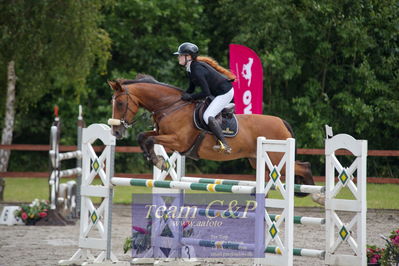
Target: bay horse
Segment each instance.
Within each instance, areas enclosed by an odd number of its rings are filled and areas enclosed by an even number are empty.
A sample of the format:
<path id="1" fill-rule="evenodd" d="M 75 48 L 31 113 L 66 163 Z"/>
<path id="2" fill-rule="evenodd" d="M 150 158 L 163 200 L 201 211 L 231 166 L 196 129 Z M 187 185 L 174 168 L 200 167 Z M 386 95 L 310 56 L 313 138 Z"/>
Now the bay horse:
<path id="1" fill-rule="evenodd" d="M 140 74 L 133 80 L 125 80 L 107 81 L 113 90 L 112 111 L 112 118 L 108 122 L 112 127 L 112 134 L 118 139 L 122 139 L 126 129 L 132 125 L 139 108 L 141 107 L 151 112 L 155 123 L 155 130 L 140 133 L 137 138 L 145 157 L 161 170 L 167 169 L 168 165 L 161 156 L 156 156 L 154 149 L 154 144 L 159 144 L 173 151 L 183 153 L 190 149 L 200 132 L 194 125 L 193 118 L 195 103 L 180 100 L 184 91 L 176 87 L 156 81 L 152 76 Z M 234 137 L 227 140 L 232 149 L 232 153 L 226 154 L 214 151 L 215 137 L 207 133 L 198 149 L 198 158 L 217 161 L 225 161 L 243 158 L 248 158 L 252 167 L 256 169 L 257 136 L 264 136 L 269 139 L 283 140 L 294 137 L 292 129 L 287 122 L 278 117 L 269 115 L 242 114 L 236 115 L 239 126 L 238 134 Z M 295 161 L 295 184 L 314 185 L 310 163 L 306 162 Z M 268 153 L 273 164 L 277 165 L 282 157 L 282 153 Z M 312 198 L 316 203 L 323 204 L 319 194 L 312 194 Z M 307 193 L 294 193 L 301 197 L 308 195 Z"/>

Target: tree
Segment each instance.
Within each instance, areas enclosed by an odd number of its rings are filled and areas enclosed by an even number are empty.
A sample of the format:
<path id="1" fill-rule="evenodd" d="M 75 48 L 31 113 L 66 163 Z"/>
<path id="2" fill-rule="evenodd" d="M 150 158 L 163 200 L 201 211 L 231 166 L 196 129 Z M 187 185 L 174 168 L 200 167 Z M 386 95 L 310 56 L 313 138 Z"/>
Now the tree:
<path id="1" fill-rule="evenodd" d="M 203 14 L 203 6 L 198 0 L 178 1 L 165 1 L 123 0 L 117 2 L 112 8 L 107 10 L 106 19 L 104 25 L 112 40 L 112 60 L 109 67 L 113 73 L 110 74 L 114 77 L 134 78 L 136 73 L 144 73 L 149 74 L 162 81 L 178 85 L 183 79 L 175 57 L 173 53 L 177 48 L 180 43 L 187 41 L 196 42 L 201 48 L 203 53 L 207 53 L 207 44 L 209 40 L 205 33 L 205 25 L 206 18 Z"/>
<path id="2" fill-rule="evenodd" d="M 246 45 L 256 51 L 264 64 L 265 113 L 278 115 L 285 118 L 292 124 L 300 147 L 324 147 L 324 123 L 333 126 L 335 132 L 345 132 L 358 138 L 370 140 L 369 149 L 391 149 L 399 146 L 398 136 L 399 98 L 399 33 L 397 29 L 399 22 L 399 6 L 395 0 L 373 1 L 321 1 L 307 0 L 295 1 L 289 0 L 279 1 L 275 0 L 265 1 L 260 0 L 246 1 L 219 0 L 211 2 L 208 8 L 218 32 L 225 34 L 222 39 L 218 37 L 209 41 L 222 48 L 220 40 L 227 37 L 234 43 Z M 368 168 L 375 167 L 378 175 L 391 174 L 396 161 L 382 169 L 377 167 L 378 161 L 374 159 Z"/>
<path id="3" fill-rule="evenodd" d="M 95 64 L 103 70 L 109 57 L 110 40 L 107 34 L 99 26 L 102 17 L 101 13 L 102 1 L 82 1 L 78 0 L 66 1 L 59 0 L 49 1 L 9 0 L 0 2 L 0 65 L 13 67 L 15 61 L 15 69 L 7 72 L 11 73 L 15 72 L 18 77 L 15 106 L 14 107 L 12 99 L 7 99 L 7 107 L 5 116 L 6 120 L 3 128 L 2 143 L 11 143 L 14 121 L 14 111 L 25 119 L 29 115 L 28 111 L 48 92 L 53 92 L 59 89 L 68 90 L 77 98 L 86 93 L 85 86 L 86 78 Z M 1 151 L 0 156 L 3 165 L 2 172 L 7 168 L 9 153 Z M 0 93 L 6 96 L 12 98 L 12 94 Z M 2 107 L 6 103 L 2 97 Z M 5 91 L 4 86 L 1 86 L 1 92 Z M 5 72 L 4 68 L 0 70 L 1 74 Z M 3 77 L 0 81 L 4 81 Z"/>

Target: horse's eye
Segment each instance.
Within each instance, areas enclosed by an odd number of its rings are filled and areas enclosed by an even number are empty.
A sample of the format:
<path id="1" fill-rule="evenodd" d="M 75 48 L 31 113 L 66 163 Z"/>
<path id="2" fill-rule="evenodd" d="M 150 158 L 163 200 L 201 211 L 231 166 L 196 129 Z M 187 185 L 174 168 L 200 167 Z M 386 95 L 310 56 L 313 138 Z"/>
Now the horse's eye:
<path id="1" fill-rule="evenodd" d="M 122 108 L 123 107 L 123 103 L 122 102 L 118 102 L 116 103 L 118 108 Z"/>

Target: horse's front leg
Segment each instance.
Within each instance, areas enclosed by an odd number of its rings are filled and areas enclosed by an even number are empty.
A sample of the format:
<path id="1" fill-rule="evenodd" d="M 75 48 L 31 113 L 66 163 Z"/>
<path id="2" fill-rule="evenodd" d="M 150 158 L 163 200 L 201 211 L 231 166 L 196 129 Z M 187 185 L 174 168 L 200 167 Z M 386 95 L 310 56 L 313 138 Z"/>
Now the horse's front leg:
<path id="1" fill-rule="evenodd" d="M 156 135 L 154 136 L 150 136 L 145 139 L 144 144 L 144 145 L 148 151 L 150 159 L 155 166 L 163 171 L 168 169 L 169 167 L 168 163 L 165 160 L 162 156 L 158 155 L 155 154 L 154 147 L 155 144 L 159 144 L 164 146 L 172 150 L 179 150 L 180 145 L 177 139 L 176 135 Z"/>
<path id="2" fill-rule="evenodd" d="M 157 132 L 153 130 L 152 131 L 142 132 L 138 134 L 137 140 L 141 149 L 142 149 L 144 157 L 148 160 L 151 160 L 150 156 L 150 152 L 145 142 L 147 142 L 146 141 L 148 137 L 157 135 Z"/>

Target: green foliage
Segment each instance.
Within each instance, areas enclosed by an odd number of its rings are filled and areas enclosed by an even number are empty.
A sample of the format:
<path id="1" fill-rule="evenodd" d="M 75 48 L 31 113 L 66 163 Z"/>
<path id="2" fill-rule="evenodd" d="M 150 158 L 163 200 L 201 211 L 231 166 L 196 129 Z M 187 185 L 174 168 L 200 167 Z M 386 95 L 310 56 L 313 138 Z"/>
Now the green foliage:
<path id="1" fill-rule="evenodd" d="M 110 65 L 112 75 L 111 78 L 134 78 L 136 73 L 143 73 L 150 74 L 162 81 L 176 85 L 182 85 L 183 76 L 177 63 L 176 57 L 172 55 L 180 43 L 189 40 L 196 43 L 202 48 L 202 52 L 206 52 L 207 43 L 206 30 L 204 23 L 203 7 L 198 0 L 180 1 L 163 1 L 123 0 L 116 3 L 107 13 L 106 19 L 104 25 L 112 40 L 112 53 L 113 57 Z M 176 83 L 176 79 L 180 81 Z"/>
<path id="2" fill-rule="evenodd" d="M 374 245 L 367 245 L 367 263 L 374 265 L 381 265 L 385 266 L 394 265 L 398 265 L 399 261 L 399 228 L 391 232 L 388 238 L 382 235 L 381 236 L 386 242 L 385 248 L 379 248 Z"/>
<path id="3" fill-rule="evenodd" d="M 232 38 L 232 42 L 245 44 L 255 50 L 261 58 L 265 69 L 265 92 L 266 112 L 286 117 L 293 125 L 296 130 L 301 147 L 322 147 L 324 138 L 323 125 L 328 122 L 338 132 L 344 132 L 372 140 L 372 147 L 381 148 L 387 144 L 384 140 L 394 131 L 398 132 L 398 125 L 393 118 L 398 116 L 399 94 L 397 90 L 398 85 L 398 4 L 394 1 L 314 1 L 310 0 L 298 1 L 255 1 L 217 1 L 221 6 L 220 16 L 229 11 L 235 19 L 226 28 L 233 28 L 237 34 Z M 383 133 L 376 129 L 387 128 Z"/>
<path id="4" fill-rule="evenodd" d="M 123 247 L 124 253 L 127 253 L 131 248 L 135 254 L 140 254 L 151 248 L 151 239 L 152 227 L 153 223 L 158 223 L 151 221 L 154 219 L 150 216 L 146 218 L 146 228 L 141 227 L 136 225 L 132 226 L 133 232 L 132 237 L 127 237 L 124 242 Z M 155 217 L 157 221 L 162 220 L 166 225 L 161 232 L 160 236 L 165 237 L 170 237 L 170 238 L 174 237 L 172 232 L 168 224 L 166 224 L 168 219 L 170 218 L 166 210 L 163 215 L 159 217 Z M 190 237 L 194 233 L 194 229 L 191 226 L 191 221 L 185 221 L 182 225 L 182 236 L 186 238 Z M 165 256 L 168 256 L 170 249 L 161 250 L 165 253 Z"/>
<path id="5" fill-rule="evenodd" d="M 86 79 L 94 65 L 101 71 L 105 71 L 105 64 L 108 60 L 109 56 L 110 39 L 105 31 L 98 27 L 102 16 L 100 11 L 102 1 L 26 1 L 2 1 L 2 7 L 0 13 L 0 30 L 1 34 L 0 45 L 0 59 L 1 65 L 6 66 L 8 61 L 16 60 L 16 73 L 18 77 L 17 107 L 20 114 L 24 114 L 40 100 L 47 93 L 58 93 L 74 96 L 70 100 L 78 99 L 83 94 L 87 93 L 85 86 Z M 6 86 L 1 86 L 3 92 Z"/>
<path id="6" fill-rule="evenodd" d="M 395 230 L 394 230 L 390 233 L 389 237 L 383 237 L 383 238 L 386 242 L 385 251 L 382 256 L 381 263 L 383 265 L 391 265 L 398 264 L 399 262 L 399 228 Z"/>

